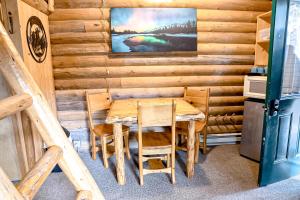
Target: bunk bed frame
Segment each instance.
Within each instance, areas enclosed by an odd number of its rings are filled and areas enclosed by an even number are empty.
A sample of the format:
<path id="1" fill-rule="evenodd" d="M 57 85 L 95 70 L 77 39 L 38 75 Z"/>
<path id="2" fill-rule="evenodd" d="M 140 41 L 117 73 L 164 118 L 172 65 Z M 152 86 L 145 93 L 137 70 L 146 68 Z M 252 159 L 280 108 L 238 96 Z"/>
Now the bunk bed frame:
<path id="1" fill-rule="evenodd" d="M 0 71 L 10 86 L 16 94 L 13 96 L 0 101 L 0 119 L 24 110 L 33 122 L 39 133 L 48 147 L 48 151 L 44 155 L 36 164 L 25 176 L 17 186 L 12 183 L 4 172 L 0 166 L 0 199 L 10 199 L 23 200 L 32 199 L 51 172 L 55 165 L 58 164 L 74 186 L 78 193 L 76 199 L 82 200 L 87 199 L 99 200 L 104 198 L 93 178 L 68 139 L 52 111 L 40 89 L 32 77 L 8 34 L 1 22 L 0 24 Z"/>

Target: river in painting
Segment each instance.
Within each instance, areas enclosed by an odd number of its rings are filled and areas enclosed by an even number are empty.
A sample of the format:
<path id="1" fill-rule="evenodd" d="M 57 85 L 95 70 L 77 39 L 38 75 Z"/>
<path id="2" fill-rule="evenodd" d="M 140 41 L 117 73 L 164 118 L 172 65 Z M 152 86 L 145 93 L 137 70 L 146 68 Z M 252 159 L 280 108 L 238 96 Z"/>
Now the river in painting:
<path id="1" fill-rule="evenodd" d="M 197 34 L 112 34 L 112 51 L 115 52 L 158 52 L 179 51 L 196 51 L 197 47 Z"/>

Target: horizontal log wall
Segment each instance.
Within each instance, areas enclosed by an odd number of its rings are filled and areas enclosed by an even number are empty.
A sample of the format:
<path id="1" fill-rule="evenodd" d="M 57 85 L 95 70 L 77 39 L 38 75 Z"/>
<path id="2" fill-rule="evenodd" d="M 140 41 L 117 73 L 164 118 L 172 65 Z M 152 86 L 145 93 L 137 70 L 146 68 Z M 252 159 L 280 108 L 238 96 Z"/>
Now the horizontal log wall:
<path id="1" fill-rule="evenodd" d="M 232 133 L 241 131 L 243 118 L 243 78 L 254 64 L 254 49 L 256 29 L 256 16 L 271 9 L 271 0 L 191 0 L 187 1 L 181 0 L 175 0 L 171 2 L 159 3 L 154 1 L 138 0 L 111 0 L 107 1 L 95 0 L 60 0 L 55 2 L 55 11 L 50 17 L 50 27 L 55 81 L 58 115 L 62 124 L 72 131 L 88 132 L 88 128 L 85 95 L 85 90 L 96 90 L 103 91 L 109 83 L 110 90 L 114 99 L 145 97 L 182 97 L 184 86 L 211 87 L 210 110 L 208 133 Z M 193 7 L 197 9 L 198 50 L 197 55 L 173 54 L 163 57 L 159 55 L 139 56 L 117 56 L 109 55 L 110 47 L 109 19 L 111 7 Z M 94 117 L 100 121 L 105 117 L 104 113 L 99 113 Z"/>

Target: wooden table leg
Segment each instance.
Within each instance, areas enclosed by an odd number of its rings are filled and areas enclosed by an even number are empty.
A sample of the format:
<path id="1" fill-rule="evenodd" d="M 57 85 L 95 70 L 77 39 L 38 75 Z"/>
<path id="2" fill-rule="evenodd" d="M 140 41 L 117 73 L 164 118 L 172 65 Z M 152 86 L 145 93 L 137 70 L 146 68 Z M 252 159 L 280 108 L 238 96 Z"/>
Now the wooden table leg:
<path id="1" fill-rule="evenodd" d="M 189 178 L 193 177 L 194 173 L 194 160 L 195 148 L 194 150 L 195 142 L 195 121 L 191 120 L 192 121 L 189 121 L 188 131 L 189 131 L 188 135 L 187 148 L 187 174 L 188 178 Z"/>
<path id="2" fill-rule="evenodd" d="M 124 185 L 126 180 L 125 179 L 124 160 L 124 156 L 123 141 L 122 128 L 122 124 L 120 123 L 116 123 L 113 125 L 114 139 L 115 146 L 116 160 L 116 170 L 118 182 L 120 185 Z"/>

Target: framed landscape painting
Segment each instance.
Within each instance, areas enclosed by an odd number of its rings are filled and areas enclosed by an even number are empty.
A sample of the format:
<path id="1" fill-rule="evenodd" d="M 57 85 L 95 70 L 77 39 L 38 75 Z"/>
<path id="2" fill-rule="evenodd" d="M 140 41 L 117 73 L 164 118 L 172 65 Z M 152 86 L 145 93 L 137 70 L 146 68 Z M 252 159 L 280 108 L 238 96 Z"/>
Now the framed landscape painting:
<path id="1" fill-rule="evenodd" d="M 111 29 L 112 51 L 116 53 L 129 52 L 163 52 L 186 51 L 197 51 L 197 18 L 196 9 L 190 8 L 111 8 Z"/>

